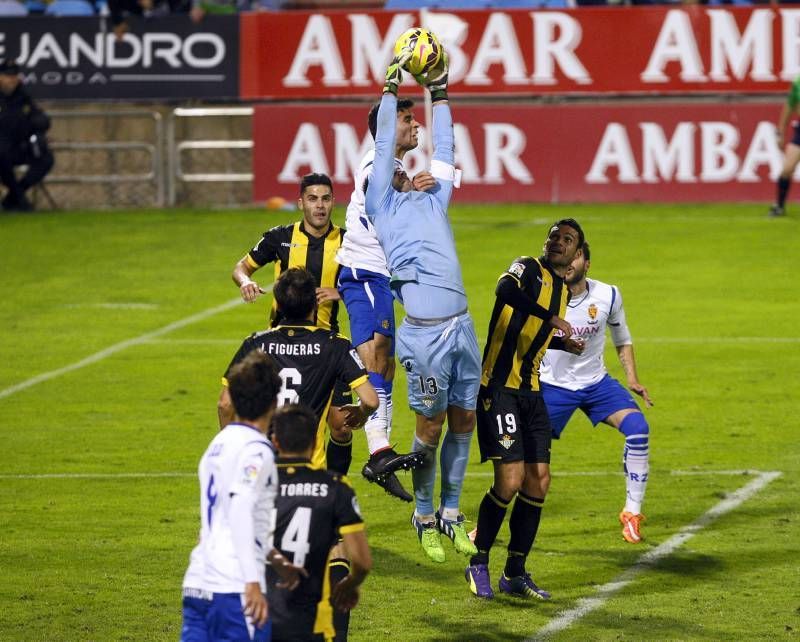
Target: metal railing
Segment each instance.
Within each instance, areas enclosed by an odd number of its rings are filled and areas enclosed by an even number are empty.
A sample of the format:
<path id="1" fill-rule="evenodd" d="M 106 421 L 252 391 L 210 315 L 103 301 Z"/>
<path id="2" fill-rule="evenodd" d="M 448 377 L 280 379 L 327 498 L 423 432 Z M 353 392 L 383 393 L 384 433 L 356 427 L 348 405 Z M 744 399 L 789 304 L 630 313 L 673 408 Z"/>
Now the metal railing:
<path id="1" fill-rule="evenodd" d="M 85 171 L 69 173 L 58 173 L 58 162 L 55 171 L 46 178 L 46 185 L 73 185 L 100 184 L 113 185 L 137 183 L 150 183 L 154 188 L 153 204 L 162 207 L 165 203 L 165 175 L 161 151 L 164 137 L 162 116 L 157 111 L 138 110 L 80 111 L 52 110 L 48 112 L 54 122 L 62 122 L 74 119 L 96 119 L 100 120 L 115 119 L 141 119 L 153 121 L 153 138 L 149 141 L 107 140 L 98 141 L 58 140 L 50 145 L 54 152 L 62 152 L 59 156 L 63 159 L 64 153 L 75 152 L 102 152 L 115 161 L 106 163 L 106 167 L 113 167 L 113 170 L 97 172 L 96 168 L 102 163 L 97 163 Z M 126 162 L 117 158 L 136 152 L 143 153 L 148 156 L 147 171 L 120 172 L 126 167 Z M 127 165 L 136 165 L 130 161 Z"/>
<path id="2" fill-rule="evenodd" d="M 191 151 L 253 150 L 253 139 L 195 139 L 177 140 L 176 123 L 181 119 L 233 117 L 252 117 L 254 111 L 252 107 L 224 107 L 220 108 L 175 108 L 167 121 L 166 133 L 168 188 L 168 205 L 175 205 L 177 198 L 177 186 L 179 182 L 223 182 L 227 183 L 252 182 L 254 173 L 232 170 L 224 171 L 191 171 L 184 167 L 184 154 Z"/>

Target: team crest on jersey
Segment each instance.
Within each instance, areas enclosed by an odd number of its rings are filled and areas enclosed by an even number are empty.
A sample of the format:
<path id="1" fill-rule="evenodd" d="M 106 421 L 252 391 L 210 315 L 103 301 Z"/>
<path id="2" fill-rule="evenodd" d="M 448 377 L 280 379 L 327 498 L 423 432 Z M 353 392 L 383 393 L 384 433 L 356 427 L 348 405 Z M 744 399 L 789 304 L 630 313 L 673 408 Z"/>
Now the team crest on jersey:
<path id="1" fill-rule="evenodd" d="M 588 313 L 591 320 L 595 322 L 597 316 L 598 310 L 597 306 L 595 304 L 591 304 L 588 308 Z"/>
<path id="2" fill-rule="evenodd" d="M 508 435 L 504 435 L 499 441 L 500 445 L 504 447 L 507 451 L 516 441 Z"/>

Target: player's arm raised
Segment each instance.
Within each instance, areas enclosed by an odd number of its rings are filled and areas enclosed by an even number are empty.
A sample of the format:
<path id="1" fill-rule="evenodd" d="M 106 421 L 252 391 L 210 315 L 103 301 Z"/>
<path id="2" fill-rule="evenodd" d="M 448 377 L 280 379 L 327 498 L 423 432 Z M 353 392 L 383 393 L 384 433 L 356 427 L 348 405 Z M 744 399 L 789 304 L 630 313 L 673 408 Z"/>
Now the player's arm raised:
<path id="1" fill-rule="evenodd" d="M 411 49 L 404 49 L 396 56 L 392 60 L 387 68 L 383 94 L 378 112 L 377 125 L 375 141 L 375 154 L 373 164 L 373 173 L 367 187 L 365 198 L 365 211 L 371 219 L 384 213 L 384 206 L 392 188 L 392 181 L 395 172 L 394 163 L 394 154 L 396 134 L 397 106 L 397 97 L 398 87 L 402 80 L 402 65 L 411 57 Z"/>
<path id="2" fill-rule="evenodd" d="M 431 173 L 438 183 L 437 188 L 430 190 L 440 202 L 443 208 L 447 209 L 451 197 L 455 179 L 454 139 L 453 126 L 447 91 L 448 84 L 449 64 L 447 53 L 443 51 L 438 63 L 423 76 L 415 76 L 417 81 L 427 87 L 430 93 L 433 106 L 433 156 L 431 162 Z"/>

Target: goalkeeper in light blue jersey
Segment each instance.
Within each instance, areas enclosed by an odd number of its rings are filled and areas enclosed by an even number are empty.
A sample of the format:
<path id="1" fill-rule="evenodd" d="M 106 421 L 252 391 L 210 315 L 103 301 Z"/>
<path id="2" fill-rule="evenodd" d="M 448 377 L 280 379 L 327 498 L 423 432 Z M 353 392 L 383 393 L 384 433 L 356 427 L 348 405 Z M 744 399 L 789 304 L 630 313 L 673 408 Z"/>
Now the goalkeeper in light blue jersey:
<path id="1" fill-rule="evenodd" d="M 475 408 L 480 379 L 480 357 L 474 326 L 467 309 L 467 300 L 447 211 L 455 180 L 453 126 L 447 98 L 447 58 L 445 53 L 439 63 L 418 81 L 430 90 L 433 103 L 433 132 L 434 152 L 430 171 L 414 179 L 424 190 L 416 191 L 405 172 L 396 168 L 393 159 L 395 145 L 397 88 L 402 79 L 401 66 L 410 58 L 410 50 L 403 50 L 389 65 L 378 117 L 373 176 L 366 193 L 366 210 L 387 257 L 393 294 L 402 302 L 407 314 L 397 332 L 397 355 L 407 374 L 409 403 L 417 418 L 413 451 L 424 453 L 424 463 L 412 472 L 416 507 L 412 520 L 423 549 L 433 561 L 444 562 L 445 555 L 439 534 L 448 535 L 458 552 L 470 556 L 477 550 L 466 535 L 459 503 L 475 421 Z M 449 426 L 441 447 L 441 494 L 438 510 L 433 506 L 436 475 L 436 453 L 446 418 Z"/>

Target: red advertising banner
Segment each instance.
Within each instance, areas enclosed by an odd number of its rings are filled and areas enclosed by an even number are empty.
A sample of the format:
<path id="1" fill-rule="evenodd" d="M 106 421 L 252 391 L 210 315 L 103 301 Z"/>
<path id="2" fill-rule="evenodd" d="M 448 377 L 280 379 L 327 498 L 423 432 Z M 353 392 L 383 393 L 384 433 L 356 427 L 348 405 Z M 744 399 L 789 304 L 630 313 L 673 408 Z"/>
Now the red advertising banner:
<path id="1" fill-rule="evenodd" d="M 734 201 L 771 201 L 782 157 L 776 141 L 774 127 L 780 104 L 702 104 L 653 102 L 633 105 L 594 104 L 561 106 L 525 105 L 455 105 L 453 109 L 457 165 L 462 171 L 462 185 L 454 194 L 454 202 L 582 202 L 667 201 L 671 202 Z M 338 202 L 347 202 L 352 189 L 354 168 L 373 142 L 366 126 L 367 105 L 304 106 L 260 105 L 254 114 L 254 199 L 261 200 L 276 196 L 294 200 L 300 177 L 310 171 L 328 173 L 335 182 Z M 427 158 L 422 148 L 406 154 L 405 163 L 410 175 L 427 167 Z M 415 115 L 422 119 L 421 106 Z"/>
<path id="2" fill-rule="evenodd" d="M 676 94 L 722 92 L 785 92 L 790 81 L 800 74 L 800 7 L 707 7 L 695 5 L 682 7 L 585 8 L 566 10 L 356 12 L 340 11 L 321 13 L 289 12 L 247 14 L 241 18 L 241 97 L 246 98 L 327 98 L 339 96 L 374 95 L 380 88 L 395 40 L 405 29 L 422 24 L 436 32 L 451 56 L 451 91 L 454 95 L 631 94 Z"/>

